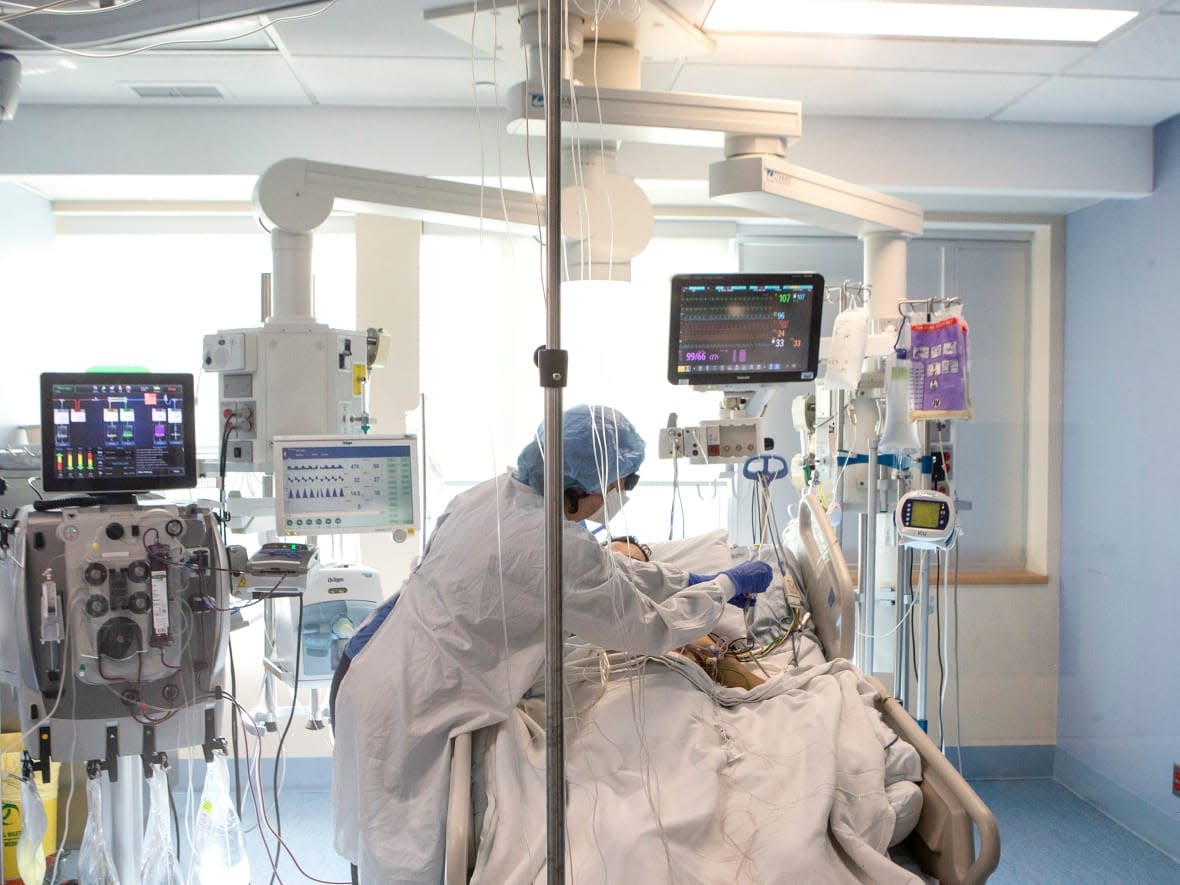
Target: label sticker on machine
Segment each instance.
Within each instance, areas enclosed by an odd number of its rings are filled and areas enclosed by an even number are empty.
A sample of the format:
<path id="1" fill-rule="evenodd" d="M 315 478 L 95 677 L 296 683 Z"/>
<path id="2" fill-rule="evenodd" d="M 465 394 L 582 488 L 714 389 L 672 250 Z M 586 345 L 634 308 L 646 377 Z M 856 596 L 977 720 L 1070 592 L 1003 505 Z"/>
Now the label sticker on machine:
<path id="1" fill-rule="evenodd" d="M 151 576 L 152 618 L 152 625 L 153 633 L 157 636 L 166 636 L 169 632 L 169 623 L 167 597 L 167 573 L 162 571 L 152 571 Z"/>

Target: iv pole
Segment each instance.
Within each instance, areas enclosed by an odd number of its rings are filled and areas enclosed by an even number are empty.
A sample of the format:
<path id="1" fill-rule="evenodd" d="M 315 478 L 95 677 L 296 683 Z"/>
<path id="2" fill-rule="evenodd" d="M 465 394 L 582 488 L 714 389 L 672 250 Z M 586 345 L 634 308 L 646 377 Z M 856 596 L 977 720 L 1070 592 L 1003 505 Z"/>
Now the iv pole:
<path id="1" fill-rule="evenodd" d="M 564 643 L 562 581 L 563 558 L 562 537 L 564 519 L 562 422 L 563 388 L 566 382 L 567 354 L 560 350 L 561 229 L 560 224 L 562 29 L 563 16 L 560 3 L 548 0 L 545 17 L 547 40 L 540 53 L 545 90 L 546 204 L 546 234 L 545 238 L 547 335 L 544 350 L 538 352 L 540 383 L 545 392 L 545 464 L 544 475 L 546 618 L 545 726 L 546 738 L 547 885 L 565 885 L 565 777 L 563 691 L 563 659 Z"/>

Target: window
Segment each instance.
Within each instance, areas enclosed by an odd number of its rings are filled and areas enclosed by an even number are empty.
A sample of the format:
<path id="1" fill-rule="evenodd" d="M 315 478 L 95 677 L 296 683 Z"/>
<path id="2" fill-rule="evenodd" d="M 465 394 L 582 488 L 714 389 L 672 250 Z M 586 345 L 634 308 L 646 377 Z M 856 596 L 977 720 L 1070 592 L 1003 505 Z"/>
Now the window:
<path id="1" fill-rule="evenodd" d="M 421 324 L 421 378 L 427 404 L 428 498 L 435 515 L 455 493 L 514 464 L 518 451 L 543 419 L 544 397 L 531 356 L 545 335 L 541 253 L 534 241 L 524 238 L 433 229 L 422 239 Z M 674 411 L 683 425 L 717 417 L 719 396 L 673 387 L 666 378 L 670 276 L 685 272 L 722 272 L 736 270 L 736 256 L 730 239 L 659 236 L 633 262 L 631 284 L 578 283 L 564 286 L 562 302 L 562 345 L 570 353 L 569 384 L 562 395 L 566 407 L 585 401 L 615 406 L 633 422 L 648 445 L 641 480 L 623 516 L 628 533 L 650 538 L 668 537 L 674 465 L 657 457 L 658 432 Z M 679 477 L 689 512 L 687 522 L 677 513 L 676 532 L 697 533 L 723 524 L 728 507 L 727 483 L 717 481 L 718 470 L 681 464 Z"/>
<path id="2" fill-rule="evenodd" d="M 19 391 L 29 424 L 38 423 L 38 375 L 43 371 L 81 371 L 96 366 L 139 366 L 155 372 L 193 372 L 197 385 L 197 442 L 202 450 L 216 450 L 219 438 L 217 377 L 201 371 L 202 337 L 217 330 L 257 326 L 260 322 L 260 276 L 272 268 L 269 236 L 238 219 L 184 219 L 194 224 L 176 225 L 177 219 L 87 219 L 83 226 L 66 219 L 52 247 L 50 264 L 47 268 L 49 298 L 24 304 L 18 326 L 22 332 L 9 340 L 10 390 Z M 334 328 L 351 328 L 355 320 L 354 248 L 351 235 L 318 234 L 314 241 L 314 265 L 316 272 L 316 319 Z"/>

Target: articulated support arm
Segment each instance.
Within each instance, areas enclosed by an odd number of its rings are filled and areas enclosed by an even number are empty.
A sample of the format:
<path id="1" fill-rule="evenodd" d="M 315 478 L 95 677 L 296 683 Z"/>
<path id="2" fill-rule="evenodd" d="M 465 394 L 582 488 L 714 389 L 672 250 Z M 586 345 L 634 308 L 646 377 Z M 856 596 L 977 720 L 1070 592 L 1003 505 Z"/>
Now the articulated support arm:
<path id="1" fill-rule="evenodd" d="M 543 201 L 527 193 L 489 188 L 431 178 L 319 162 L 290 157 L 275 163 L 261 175 L 255 187 L 253 198 L 256 214 L 269 228 L 307 234 L 324 222 L 334 208 L 370 214 L 397 216 L 453 224 L 506 221 L 509 225 L 534 229 L 544 217 Z"/>

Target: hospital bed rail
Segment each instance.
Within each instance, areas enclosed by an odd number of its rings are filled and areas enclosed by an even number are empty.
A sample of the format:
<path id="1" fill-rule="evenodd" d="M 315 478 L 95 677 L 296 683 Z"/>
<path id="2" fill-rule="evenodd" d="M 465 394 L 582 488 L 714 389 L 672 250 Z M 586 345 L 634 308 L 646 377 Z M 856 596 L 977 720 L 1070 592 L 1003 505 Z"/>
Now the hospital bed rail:
<path id="1" fill-rule="evenodd" d="M 877 692 L 876 705 L 887 724 L 919 753 L 922 760 L 922 811 L 918 822 L 905 845 L 926 874 L 935 876 L 942 885 L 975 885 L 985 882 L 998 865 L 1000 854 L 999 832 L 994 816 L 967 782 L 897 700 L 874 677 L 866 676 Z M 828 659 L 850 657 L 855 637 L 855 596 L 851 576 L 826 511 L 814 494 L 802 499 L 796 530 L 787 539 L 802 571 L 803 589 L 819 640 Z M 980 838 L 977 851 L 975 839 L 976 830 Z"/>
<path id="2" fill-rule="evenodd" d="M 924 871 L 935 876 L 942 885 L 978 885 L 985 882 L 998 865 L 1000 856 L 999 832 L 994 816 L 977 794 L 895 698 L 891 697 L 876 679 L 867 677 L 877 690 L 876 705 L 886 723 L 904 740 L 916 749 L 922 760 L 922 810 L 917 825 L 905 844 Z M 976 851 L 975 831 L 979 834 L 979 847 Z"/>

